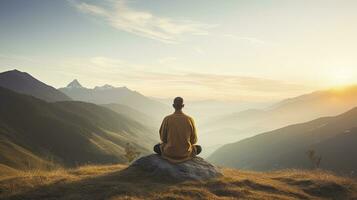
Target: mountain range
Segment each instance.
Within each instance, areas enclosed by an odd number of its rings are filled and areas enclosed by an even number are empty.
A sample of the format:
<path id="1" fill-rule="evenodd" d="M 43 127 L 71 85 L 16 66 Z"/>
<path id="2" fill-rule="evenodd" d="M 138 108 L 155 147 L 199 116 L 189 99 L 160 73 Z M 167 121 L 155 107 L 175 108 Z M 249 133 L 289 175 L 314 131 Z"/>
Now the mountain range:
<path id="1" fill-rule="evenodd" d="M 250 109 L 214 117 L 207 121 L 202 126 L 206 136 L 220 144 L 229 143 L 233 140 L 238 141 L 242 139 L 256 135 L 260 133 L 274 130 L 288 125 L 310 121 L 320 117 L 337 115 L 347 111 L 357 106 L 357 86 L 352 86 L 341 89 L 332 89 L 319 91 L 284 100 L 266 108 L 267 109 Z"/>
<path id="2" fill-rule="evenodd" d="M 149 116 L 153 118 L 160 118 L 167 114 L 171 112 L 170 108 L 164 104 L 147 97 L 143 95 L 138 92 L 130 90 L 126 87 L 114 87 L 109 85 L 99 86 L 91 89 L 83 87 L 78 81 L 79 80 L 74 80 L 65 87 L 58 89 L 62 92 L 74 100 L 79 101 L 89 102 L 97 104 L 119 104 L 123 105 L 128 106 Z"/>
<path id="3" fill-rule="evenodd" d="M 0 163 L 7 166 L 17 169 L 35 168 L 41 166 L 47 166 L 53 164 L 58 164 L 66 166 L 82 165 L 88 163 L 123 163 L 128 162 L 124 156 L 126 145 L 130 144 L 143 154 L 148 153 L 157 139 L 153 129 L 147 127 L 125 116 L 104 107 L 89 103 L 71 101 L 50 103 L 30 96 L 17 93 L 4 88 L 0 88 L 0 97 L 1 101 L 0 108 Z"/>
<path id="4" fill-rule="evenodd" d="M 68 86 L 59 90 L 45 84 L 24 72 L 14 70 L 0 74 L 0 164 L 2 169 L 7 170 L 33 168 L 53 165 L 74 166 L 89 163 L 123 163 L 127 161 L 124 155 L 126 146 L 130 144 L 142 154 L 150 153 L 152 147 L 158 140 L 157 131 L 161 118 L 170 112 L 170 105 L 148 97 L 124 87 L 115 87 L 107 85 L 90 89 L 84 87 L 75 79 Z M 306 155 L 307 151 L 312 150 L 322 157 L 321 168 L 350 174 L 357 169 L 356 163 L 344 155 L 354 156 L 357 130 L 355 122 L 357 118 L 357 109 L 352 109 L 357 103 L 357 87 L 348 87 L 342 90 L 330 90 L 320 91 L 285 100 L 265 109 L 252 109 L 234 113 L 237 104 L 225 105 L 221 102 L 207 101 L 188 103 L 188 112 L 201 113 L 198 118 L 199 142 L 203 144 L 206 155 L 213 152 L 209 159 L 221 165 L 245 169 L 264 170 L 291 168 L 311 168 L 311 162 Z M 233 113 L 214 117 L 214 110 L 220 109 L 220 114 L 228 112 L 231 107 Z M 337 115 L 350 109 L 346 114 Z M 325 116 L 339 115 L 335 117 L 325 117 Z M 236 143 L 230 142 L 242 140 Z M 206 110 L 209 114 L 205 115 Z"/>
<path id="5" fill-rule="evenodd" d="M 316 159 L 321 157 L 320 168 L 344 174 L 353 175 L 357 169 L 357 137 L 357 107 L 345 113 L 332 117 L 325 117 L 304 123 L 292 125 L 269 132 L 265 133 L 234 143 L 225 145 L 212 154 L 209 158 L 210 161 L 222 165 L 242 169 L 257 170 L 261 171 L 285 169 L 290 168 L 303 168 L 308 169 L 314 167 L 314 162 L 309 157 L 307 153 L 313 151 Z"/>
<path id="6" fill-rule="evenodd" d="M 72 100 L 68 96 L 56 89 L 38 80 L 26 72 L 22 72 L 17 70 L 13 70 L 11 71 L 7 71 L 0 74 L 0 87 L 7 88 L 16 92 L 34 96 L 38 98 L 49 102 L 64 101 L 68 101 Z"/>

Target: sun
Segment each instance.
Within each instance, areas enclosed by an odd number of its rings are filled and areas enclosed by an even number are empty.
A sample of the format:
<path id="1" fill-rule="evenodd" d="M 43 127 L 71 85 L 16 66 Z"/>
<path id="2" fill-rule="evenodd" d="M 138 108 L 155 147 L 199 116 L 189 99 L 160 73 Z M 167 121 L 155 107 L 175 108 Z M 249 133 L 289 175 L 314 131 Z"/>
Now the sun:
<path id="1" fill-rule="evenodd" d="M 331 74 L 329 80 L 330 83 L 328 84 L 335 88 L 342 88 L 353 84 L 354 82 L 353 78 L 352 73 L 346 70 L 340 69 L 336 70 L 334 70 Z"/>

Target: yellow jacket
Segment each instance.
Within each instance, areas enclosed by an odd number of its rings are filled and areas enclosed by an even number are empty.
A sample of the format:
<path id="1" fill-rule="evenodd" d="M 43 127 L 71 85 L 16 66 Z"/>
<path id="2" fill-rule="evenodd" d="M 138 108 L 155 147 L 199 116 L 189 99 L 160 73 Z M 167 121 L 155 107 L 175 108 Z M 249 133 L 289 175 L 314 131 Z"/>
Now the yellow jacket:
<path id="1" fill-rule="evenodd" d="M 165 117 L 160 128 L 160 138 L 162 142 L 161 146 L 162 157 L 172 162 L 182 162 L 188 160 L 193 157 L 196 153 L 196 149 L 194 145 L 197 143 L 197 135 L 194 120 L 189 116 L 181 112 L 177 111 L 170 115 Z"/>

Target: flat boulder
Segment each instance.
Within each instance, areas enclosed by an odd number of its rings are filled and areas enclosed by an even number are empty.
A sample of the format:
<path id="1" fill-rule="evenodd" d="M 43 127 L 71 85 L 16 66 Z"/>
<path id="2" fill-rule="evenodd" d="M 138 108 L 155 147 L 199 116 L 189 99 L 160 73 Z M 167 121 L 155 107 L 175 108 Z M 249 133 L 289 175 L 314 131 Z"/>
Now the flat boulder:
<path id="1" fill-rule="evenodd" d="M 137 160 L 132 164 L 131 164 L 129 168 L 139 168 L 149 174 L 153 176 L 161 177 L 165 176 L 177 181 L 194 180 L 205 180 L 222 176 L 222 175 L 219 169 L 202 158 L 200 157 L 195 157 L 190 160 L 184 162 L 176 163 L 172 163 L 163 158 L 156 154 L 152 154 L 141 158 Z"/>

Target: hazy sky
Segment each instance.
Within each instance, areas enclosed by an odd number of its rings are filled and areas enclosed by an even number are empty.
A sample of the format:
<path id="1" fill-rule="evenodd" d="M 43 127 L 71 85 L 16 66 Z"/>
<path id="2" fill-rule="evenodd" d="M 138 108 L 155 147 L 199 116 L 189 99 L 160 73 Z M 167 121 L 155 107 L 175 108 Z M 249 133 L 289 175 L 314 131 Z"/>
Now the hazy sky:
<path id="1" fill-rule="evenodd" d="M 106 0 L 102 1 L 86 0 L 0 0 L 0 70 L 4 71 L 16 68 L 31 73 L 37 78 L 56 87 L 62 87 L 76 77 L 85 86 L 91 87 L 108 83 L 117 86 L 126 86 L 149 96 L 166 97 L 181 95 L 190 99 L 211 99 L 259 101 L 284 98 L 327 87 L 357 83 L 357 1 L 301 0 L 244 0 L 205 1 L 201 0 L 132 0 L 122 1 Z"/>

